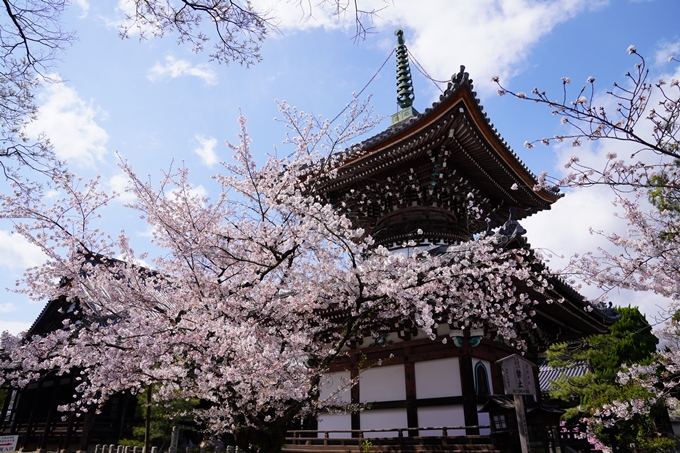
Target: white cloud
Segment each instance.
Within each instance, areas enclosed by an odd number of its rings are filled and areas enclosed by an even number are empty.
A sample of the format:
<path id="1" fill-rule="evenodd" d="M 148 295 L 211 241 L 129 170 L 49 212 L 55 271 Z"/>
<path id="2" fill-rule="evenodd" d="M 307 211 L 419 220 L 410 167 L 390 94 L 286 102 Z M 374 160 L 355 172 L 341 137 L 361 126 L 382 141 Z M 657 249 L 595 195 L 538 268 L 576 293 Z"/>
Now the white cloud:
<path id="1" fill-rule="evenodd" d="M 9 303 L 4 303 L 0 304 L 0 313 L 9 313 L 17 310 L 16 306 L 12 303 L 11 302 Z"/>
<path id="2" fill-rule="evenodd" d="M 267 18 L 281 30 L 304 30 L 322 27 L 328 29 L 349 28 L 355 25 L 353 13 L 337 15 L 332 2 L 316 2 L 310 7 L 311 3 L 303 2 L 293 2 L 277 0 L 252 0 L 251 3 L 256 11 Z M 386 4 L 381 0 L 362 0 L 362 8 L 370 9 L 376 6 L 382 8 Z"/>
<path id="3" fill-rule="evenodd" d="M 22 332 L 26 331 L 30 328 L 32 324 L 30 323 L 15 321 L 8 321 L 0 320 L 0 332 L 8 331 L 11 334 L 16 335 Z"/>
<path id="4" fill-rule="evenodd" d="M 115 9 L 117 14 L 113 17 L 105 16 L 100 16 L 100 18 L 108 28 L 115 29 L 120 32 L 124 28 L 130 28 L 126 33 L 126 37 L 131 37 L 142 33 L 145 39 L 150 39 L 156 37 L 153 30 L 159 28 L 160 24 L 150 22 L 148 19 L 143 22 L 137 22 L 133 27 L 133 22 L 130 18 L 134 17 L 136 12 L 136 7 L 135 0 L 119 0 Z"/>
<path id="5" fill-rule="evenodd" d="M 616 211 L 623 215 L 623 210 L 612 205 L 615 195 L 610 187 L 597 186 L 567 191 L 565 197 L 553 205 L 550 211 L 540 213 L 522 221 L 522 225 L 528 230 L 527 237 L 533 248 L 548 249 L 559 256 L 550 261 L 549 265 L 554 270 L 560 270 L 567 264 L 571 255 L 592 252 L 596 255 L 599 248 L 612 252 L 616 251 L 615 247 L 601 235 L 589 233 L 589 228 L 606 234 L 615 233 L 625 236 L 629 233 L 625 220 L 615 216 Z M 618 159 L 631 160 L 652 159 L 657 163 L 661 158 L 651 154 L 635 154 L 641 147 L 630 142 L 600 140 L 595 142 L 585 140 L 582 147 L 571 147 L 567 142 L 556 147 L 557 161 L 554 176 L 561 177 L 566 174 L 565 163 L 573 156 L 578 156 L 580 164 L 590 168 L 603 169 L 609 153 L 615 153 Z M 625 306 L 629 305 L 638 306 L 652 324 L 661 319 L 669 301 L 662 297 L 652 293 L 621 290 L 608 294 L 609 299 L 616 305 Z M 598 96 L 593 104 L 604 106 L 610 113 L 616 110 L 616 100 L 609 96 Z M 641 121 L 636 127 L 636 133 L 649 137 L 652 133 L 652 124 L 648 121 Z M 580 291 L 586 296 L 593 299 L 603 295 L 600 289 L 593 287 L 585 287 Z M 680 78 L 680 69 L 676 65 L 674 74 L 660 76 L 665 79 Z M 658 98 L 654 97 L 650 98 L 650 106 L 657 105 Z M 651 80 L 660 78 L 656 76 Z"/>
<path id="6" fill-rule="evenodd" d="M 121 173 L 115 175 L 110 178 L 109 183 L 111 190 L 119 194 L 118 199 L 125 203 L 133 202 L 137 197 L 131 192 L 126 191 L 129 183 L 129 179 L 126 174 Z"/>
<path id="7" fill-rule="evenodd" d="M 178 60 L 171 56 L 165 56 L 165 65 L 158 62 L 148 71 L 147 78 L 153 82 L 156 82 L 168 78 L 175 78 L 183 76 L 192 76 L 200 78 L 206 83 L 210 85 L 216 85 L 218 82 L 217 73 L 207 64 L 200 64 L 193 66 L 187 60 Z"/>
<path id="8" fill-rule="evenodd" d="M 664 41 L 659 45 L 657 50 L 655 54 L 655 64 L 664 64 L 668 63 L 669 58 L 672 57 L 680 61 L 680 41 L 671 42 L 669 41 Z"/>
<path id="9" fill-rule="evenodd" d="M 25 268 L 37 266 L 41 264 L 46 260 L 46 256 L 37 246 L 30 243 L 22 236 L 5 231 L 0 230 L 0 258 L 0 268 L 23 271 Z"/>
<path id="10" fill-rule="evenodd" d="M 202 161 L 204 165 L 210 167 L 219 162 L 219 158 L 215 151 L 215 148 L 217 144 L 217 139 L 211 137 L 207 138 L 202 135 L 195 135 L 196 140 L 200 143 L 201 147 L 194 149 L 194 152 L 200 156 Z"/>
<path id="11" fill-rule="evenodd" d="M 62 81 L 47 85 L 45 90 L 39 97 L 40 106 L 37 119 L 29 124 L 26 129 L 29 135 L 35 137 L 44 132 L 53 145 L 57 156 L 61 159 L 87 167 L 93 167 L 96 160 L 101 160 L 107 152 L 106 145 L 109 137 L 106 131 L 97 124 L 97 119 L 106 115 L 98 108 L 81 99 L 75 89 L 69 87 Z"/>
<path id="12" fill-rule="evenodd" d="M 80 18 L 85 18 L 87 15 L 89 11 L 90 6 L 88 0 L 75 0 L 74 3 L 79 6 L 82 12 L 81 13 Z"/>
<path id="13" fill-rule="evenodd" d="M 617 210 L 612 206 L 613 194 L 609 187 L 595 187 L 566 192 L 565 197 L 553 205 L 550 211 L 543 211 L 520 222 L 527 230 L 527 237 L 532 247 L 546 253 L 556 254 L 547 262 L 552 271 L 560 271 L 566 266 L 572 255 L 592 252 L 597 255 L 598 247 L 609 251 L 615 250 L 611 243 L 598 234 L 590 234 L 589 228 L 607 233 L 617 232 L 626 235 L 626 222 L 613 213 Z M 651 292 L 639 292 L 628 290 L 616 290 L 605 295 L 617 306 L 638 306 L 650 323 L 660 320 L 664 311 L 668 305 L 668 300 Z M 592 301 L 604 294 L 598 287 L 584 285 L 578 290 Z"/>
<path id="14" fill-rule="evenodd" d="M 446 80 L 459 71 L 459 65 L 465 65 L 470 74 L 474 74 L 476 88 L 487 93 L 495 91 L 495 84 L 490 83 L 490 77 L 498 75 L 504 83 L 517 72 L 517 68 L 525 61 L 531 48 L 558 25 L 587 10 L 606 4 L 608 0 L 550 0 L 546 1 L 524 0 L 429 0 L 424 8 L 423 2 L 407 1 L 395 1 L 379 12 L 375 24 L 378 28 L 403 28 L 406 32 L 405 38 L 408 48 L 434 79 Z M 275 12 L 281 29 L 285 31 L 315 27 L 334 28 L 350 28 L 354 26 L 353 15 L 348 13 L 341 18 L 334 17 L 332 8 L 315 7 L 312 18 L 302 21 L 303 13 L 297 2 L 280 2 L 273 4 L 271 0 L 254 0 L 255 9 L 276 8 Z M 387 6 L 383 0 L 364 0 L 361 7 L 367 10 Z M 384 43 L 387 48 L 395 45 L 396 39 Z"/>

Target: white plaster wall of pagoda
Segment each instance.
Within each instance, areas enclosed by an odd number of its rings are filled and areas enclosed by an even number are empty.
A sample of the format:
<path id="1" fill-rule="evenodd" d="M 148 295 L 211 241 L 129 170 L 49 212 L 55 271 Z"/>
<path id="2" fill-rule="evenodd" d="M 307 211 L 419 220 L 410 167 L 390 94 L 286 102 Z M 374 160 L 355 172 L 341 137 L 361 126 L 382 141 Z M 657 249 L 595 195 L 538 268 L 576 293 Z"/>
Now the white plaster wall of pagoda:
<path id="1" fill-rule="evenodd" d="M 447 358 L 436 360 L 417 362 L 415 363 L 416 393 L 418 399 L 457 396 L 462 396 L 462 389 L 460 377 L 460 371 L 458 358 Z M 419 425 L 421 423 L 419 418 Z"/>
<path id="2" fill-rule="evenodd" d="M 359 382 L 360 403 L 406 400 L 406 394 L 404 364 L 399 365 L 383 366 L 375 366 L 361 372 Z M 387 427 L 392 427 L 392 425 L 387 425 Z"/>
<path id="3" fill-rule="evenodd" d="M 483 406 L 478 404 L 477 408 L 478 412 L 478 424 L 481 425 L 485 425 L 490 426 L 490 417 L 489 413 L 485 412 L 479 412 L 479 411 Z M 480 435 L 490 435 L 490 428 L 482 428 L 484 429 L 480 429 Z"/>
<path id="4" fill-rule="evenodd" d="M 423 427 L 433 427 L 466 426 L 463 405 L 450 405 L 452 406 L 428 407 L 421 407 L 417 409 L 418 417 L 418 426 Z M 437 430 L 419 430 L 419 436 L 442 436 L 442 429 Z M 465 435 L 465 430 L 450 430 L 447 435 L 460 436 Z"/>
<path id="5" fill-rule="evenodd" d="M 347 403 L 351 403 L 351 396 L 349 384 L 350 378 L 350 373 L 345 371 L 341 372 L 329 373 L 322 377 L 319 387 L 320 393 L 320 400 L 324 401 L 331 397 L 335 398 L 336 401 Z"/>
<path id="6" fill-rule="evenodd" d="M 351 437 L 351 415 L 349 414 L 323 414 L 318 419 L 318 431 L 331 431 L 336 430 L 343 431 L 345 432 L 334 432 L 328 433 L 330 438 L 344 438 Z M 319 438 L 325 437 L 325 433 L 318 433 Z"/>
<path id="7" fill-rule="evenodd" d="M 408 426 L 406 409 L 387 409 L 383 410 L 366 410 L 360 413 L 360 425 L 362 430 L 373 429 L 400 428 L 407 428 Z M 364 433 L 364 437 L 368 438 L 383 437 L 397 437 L 398 431 L 388 431 L 386 432 Z"/>

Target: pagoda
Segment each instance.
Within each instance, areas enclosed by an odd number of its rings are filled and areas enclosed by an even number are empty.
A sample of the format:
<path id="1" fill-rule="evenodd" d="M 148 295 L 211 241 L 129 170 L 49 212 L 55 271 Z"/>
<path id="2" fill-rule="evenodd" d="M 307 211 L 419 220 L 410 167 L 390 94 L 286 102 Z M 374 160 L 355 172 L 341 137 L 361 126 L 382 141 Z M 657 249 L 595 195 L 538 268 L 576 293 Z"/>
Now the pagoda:
<path id="1" fill-rule="evenodd" d="M 548 209 L 563 196 L 557 188 L 534 190 L 538 180 L 502 138 L 486 116 L 474 90 L 473 83 L 463 65 L 451 79 L 439 100 L 420 113 L 413 108 L 414 94 L 407 52 L 402 31 L 397 30 L 397 101 L 401 110 L 393 116 L 390 128 L 344 151 L 332 173 L 318 181 L 317 189 L 326 199 L 374 238 L 377 243 L 396 253 L 411 253 L 415 248 L 438 254 L 482 234 L 496 234 L 504 246 L 529 248 L 520 220 Z M 448 426 L 464 427 L 447 434 L 469 435 L 489 434 L 490 416 L 479 411 L 492 395 L 504 394 L 499 361 L 519 352 L 533 363 L 536 383 L 540 355 L 550 344 L 602 333 L 617 319 L 615 312 L 597 309 L 566 283 L 555 277 L 545 295 L 531 294 L 539 301 L 532 325 L 519 324 L 516 329 L 527 342 L 527 350 L 522 352 L 494 336 L 494 325 L 471 330 L 456 322 L 439 324 L 434 341 L 420 333 L 412 321 L 396 319 L 378 335 L 368 333 L 353 344 L 356 353 L 336 362 L 322 385 L 321 398 L 342 390 L 343 384 L 357 378 L 359 383 L 341 393 L 342 401 L 368 405 L 367 409 L 352 413 L 322 415 L 318 421 L 319 436 L 347 437 L 336 430 L 400 429 L 412 436 L 441 436 L 441 431 L 423 428 Z M 486 218 L 479 219 L 467 213 L 470 200 L 484 211 Z M 536 271 L 544 266 L 536 260 Z"/>

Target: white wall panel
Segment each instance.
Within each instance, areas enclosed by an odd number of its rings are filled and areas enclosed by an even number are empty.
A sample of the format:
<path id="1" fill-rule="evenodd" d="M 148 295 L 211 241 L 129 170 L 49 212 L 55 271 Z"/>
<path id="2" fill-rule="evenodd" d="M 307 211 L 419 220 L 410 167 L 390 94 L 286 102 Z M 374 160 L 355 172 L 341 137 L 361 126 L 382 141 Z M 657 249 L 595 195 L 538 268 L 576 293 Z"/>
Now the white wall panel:
<path id="1" fill-rule="evenodd" d="M 345 430 L 348 432 L 329 433 L 329 438 L 344 438 L 351 437 L 351 433 L 347 431 L 351 430 L 351 414 L 325 414 L 318 417 L 318 431 Z M 318 435 L 319 439 L 324 437 L 324 433 L 319 433 Z"/>
<path id="2" fill-rule="evenodd" d="M 418 427 L 437 427 L 460 426 L 465 426 L 464 410 L 462 405 L 454 406 L 426 407 L 418 408 Z M 419 436 L 442 436 L 442 430 L 419 430 Z M 454 436 L 465 435 L 465 430 L 451 430 L 447 433 Z"/>
<path id="3" fill-rule="evenodd" d="M 347 403 L 351 402 L 351 396 L 350 389 L 348 385 L 350 378 L 350 372 L 336 372 L 324 375 L 321 379 L 319 387 L 320 393 L 320 400 L 323 401 L 327 399 L 331 396 L 337 397 L 339 401 Z"/>
<path id="4" fill-rule="evenodd" d="M 462 395 L 460 376 L 460 372 L 458 358 L 448 358 L 446 359 L 434 360 L 415 363 L 416 389 L 417 399 L 457 396 Z"/>
<path id="5" fill-rule="evenodd" d="M 392 365 L 390 366 L 375 366 L 361 372 L 360 377 L 360 400 L 362 403 L 369 402 L 406 400 L 404 365 Z"/>
<path id="6" fill-rule="evenodd" d="M 360 413 L 361 430 L 370 429 L 408 428 L 406 409 L 388 409 L 386 410 L 365 410 Z M 364 437 L 368 438 L 381 437 L 397 437 L 398 431 L 387 431 L 389 432 L 368 433 L 364 433 Z M 405 431 L 404 435 L 408 435 Z"/>
<path id="7" fill-rule="evenodd" d="M 481 425 L 490 425 L 490 420 L 489 413 L 487 412 L 481 412 L 483 413 L 478 412 L 478 424 Z M 480 435 L 489 435 L 490 433 L 490 429 L 488 428 L 483 428 L 485 429 L 480 429 Z M 481 405 L 477 407 L 478 411 L 483 407 Z"/>

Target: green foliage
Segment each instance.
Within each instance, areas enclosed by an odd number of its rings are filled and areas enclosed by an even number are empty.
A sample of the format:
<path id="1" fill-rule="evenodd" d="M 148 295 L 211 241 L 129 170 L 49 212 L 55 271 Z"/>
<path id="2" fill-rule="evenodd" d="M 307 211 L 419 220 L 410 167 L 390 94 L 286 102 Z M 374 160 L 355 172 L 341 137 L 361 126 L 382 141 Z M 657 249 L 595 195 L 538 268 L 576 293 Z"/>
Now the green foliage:
<path id="1" fill-rule="evenodd" d="M 622 385 L 616 382 L 617 373 L 623 364 L 639 364 L 650 363 L 658 342 L 645 318 L 636 307 L 616 307 L 617 312 L 622 316 L 610 329 L 609 334 L 592 336 L 576 343 L 552 345 L 547 352 L 549 364 L 554 367 L 568 367 L 580 365 L 587 365 L 589 372 L 582 376 L 568 378 L 564 376 L 552 384 L 550 396 L 573 404 L 564 415 L 563 419 L 572 420 L 592 416 L 595 410 L 614 401 L 625 401 L 647 396 L 647 391 L 643 387 L 632 385 Z M 631 452 L 661 453 L 668 450 L 668 445 L 674 445 L 673 441 L 658 436 L 652 419 L 664 408 L 656 406 L 649 415 L 637 415 L 631 419 L 617 422 L 616 426 L 620 432 L 615 437 L 621 453 Z M 606 445 L 610 445 L 609 435 L 602 433 L 600 429 L 595 436 Z"/>
<path id="2" fill-rule="evenodd" d="M 152 402 L 151 407 L 150 438 L 151 445 L 159 446 L 161 451 L 169 444 L 171 437 L 173 426 L 178 426 L 180 433 L 180 443 L 190 435 L 198 430 L 194 421 L 192 411 L 198 407 L 199 401 L 194 399 L 177 399 L 167 402 Z M 119 443 L 124 446 L 137 446 L 144 447 L 145 428 L 143 424 L 141 426 L 133 427 L 133 439 L 122 439 Z M 137 395 L 137 401 L 136 416 L 143 420 L 146 406 L 146 393 L 141 393 Z"/>
<path id="3" fill-rule="evenodd" d="M 648 193 L 648 198 L 651 204 L 667 217 L 668 221 L 661 233 L 661 238 L 667 240 L 674 240 L 680 232 L 680 227 L 677 222 L 680 218 L 680 190 L 677 186 L 677 174 L 672 176 L 670 172 L 676 173 L 680 167 L 680 160 L 675 160 L 673 167 L 650 177 L 649 181 L 651 188 Z"/>
<path id="4" fill-rule="evenodd" d="M 143 449 L 144 444 L 144 440 L 128 439 L 121 439 L 118 441 L 118 445 L 124 446 L 137 447 L 142 447 Z"/>
<path id="5" fill-rule="evenodd" d="M 648 323 L 645 316 L 640 313 L 637 307 L 632 307 L 617 307 L 617 311 L 622 317 L 614 325 L 610 327 L 610 336 L 616 339 L 612 347 L 611 356 L 617 363 L 617 368 L 624 364 L 641 364 L 650 362 L 653 354 L 656 350 L 659 340 L 652 332 L 652 328 Z"/>
<path id="6" fill-rule="evenodd" d="M 361 453 L 371 453 L 373 445 L 371 441 L 365 439 L 362 443 L 361 446 Z"/>

